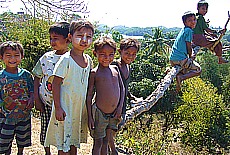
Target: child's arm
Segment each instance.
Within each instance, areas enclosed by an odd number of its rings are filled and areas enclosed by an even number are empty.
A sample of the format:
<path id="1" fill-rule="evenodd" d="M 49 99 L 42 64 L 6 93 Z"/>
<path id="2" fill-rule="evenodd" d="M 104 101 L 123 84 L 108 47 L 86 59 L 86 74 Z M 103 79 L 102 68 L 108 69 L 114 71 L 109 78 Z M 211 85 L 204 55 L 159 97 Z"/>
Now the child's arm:
<path id="1" fill-rule="evenodd" d="M 41 100 L 40 98 L 39 91 L 40 81 L 41 79 L 36 76 L 34 78 L 34 93 L 35 105 L 35 109 L 41 111 L 39 112 L 44 112 L 44 104 Z"/>
<path id="2" fill-rule="evenodd" d="M 55 109 L 55 116 L 58 121 L 64 121 L 66 114 L 64 110 L 62 109 L 60 101 L 60 92 L 61 84 L 63 80 L 61 77 L 54 76 L 54 78 L 52 84 L 52 90 L 54 103 Z"/>
<path id="3" fill-rule="evenodd" d="M 28 109 L 32 109 L 34 106 L 34 93 L 32 92 L 30 92 L 30 99 L 29 97 L 28 103 L 26 107 Z"/>
<path id="4" fill-rule="evenodd" d="M 195 58 L 195 56 L 192 56 L 192 49 L 191 42 L 186 41 L 187 53 L 188 51 L 189 59 L 190 57 L 193 61 Z"/>
<path id="5" fill-rule="evenodd" d="M 92 111 L 92 104 L 93 92 L 95 80 L 93 79 L 95 79 L 95 75 L 96 73 L 92 71 L 91 70 L 89 77 L 89 81 L 87 95 L 86 102 L 88 117 L 88 124 L 89 130 L 93 130 L 95 128 L 94 123 Z"/>
<path id="6" fill-rule="evenodd" d="M 120 98 L 118 106 L 114 113 L 115 118 L 121 118 L 121 114 L 124 101 L 125 94 L 125 90 L 122 80 L 119 70 L 117 68 L 118 73 L 118 77 L 120 90 Z"/>

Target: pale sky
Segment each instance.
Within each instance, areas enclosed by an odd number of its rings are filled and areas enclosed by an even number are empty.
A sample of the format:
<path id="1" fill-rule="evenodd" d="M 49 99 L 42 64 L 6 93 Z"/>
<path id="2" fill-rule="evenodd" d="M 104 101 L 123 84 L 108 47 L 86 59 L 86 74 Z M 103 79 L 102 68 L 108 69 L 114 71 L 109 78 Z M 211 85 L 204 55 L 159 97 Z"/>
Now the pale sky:
<path id="1" fill-rule="evenodd" d="M 101 24 L 105 24 L 109 26 L 124 25 L 130 27 L 134 26 L 141 27 L 152 27 L 156 26 L 177 27 L 183 27 L 183 24 L 181 18 L 184 12 L 188 11 L 197 12 L 197 4 L 198 0 L 89 0 L 90 19 L 100 21 Z M 205 16 L 205 20 L 210 19 L 210 25 L 218 27 L 219 26 L 224 27 L 228 17 L 228 11 L 230 11 L 230 0 L 206 0 L 209 4 L 208 12 Z M 230 29 L 230 24 L 228 25 L 229 29 Z"/>
<path id="2" fill-rule="evenodd" d="M 91 21 L 99 21 L 99 24 L 105 24 L 111 27 L 117 25 L 121 25 L 129 27 L 149 27 L 164 26 L 169 28 L 172 27 L 183 27 L 183 24 L 181 18 L 184 12 L 188 11 L 197 12 L 196 7 L 198 0 L 140 0 L 85 0 L 86 4 L 88 1 L 89 18 L 87 18 Z M 210 19 L 210 25 L 216 27 L 224 27 L 228 17 L 228 11 L 230 11 L 230 0 L 206 0 L 209 4 L 208 12 L 205 16 L 205 20 Z M 10 6 L 10 9 L 14 11 L 19 11 L 20 5 L 15 4 L 21 0 L 14 0 L 13 5 Z M 227 28 L 230 29 L 230 23 Z M 0 12 L 3 10 L 1 8 Z"/>

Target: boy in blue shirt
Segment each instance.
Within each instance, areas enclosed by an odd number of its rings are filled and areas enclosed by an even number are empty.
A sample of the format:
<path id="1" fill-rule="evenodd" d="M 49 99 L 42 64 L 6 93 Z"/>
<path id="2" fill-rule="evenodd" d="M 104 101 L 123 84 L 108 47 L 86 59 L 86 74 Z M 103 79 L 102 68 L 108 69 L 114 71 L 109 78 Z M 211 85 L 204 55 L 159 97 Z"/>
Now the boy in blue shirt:
<path id="1" fill-rule="evenodd" d="M 183 22 L 185 26 L 186 27 L 182 28 L 175 41 L 172 47 L 172 50 L 170 56 L 170 64 L 173 66 L 177 65 L 181 66 L 183 70 L 179 73 L 177 75 L 176 80 L 177 82 L 176 87 L 176 91 L 179 92 L 181 87 L 181 83 L 182 81 L 192 77 L 197 76 L 201 74 L 201 69 L 200 65 L 196 62 L 194 61 L 195 57 L 196 56 L 192 55 L 192 48 L 191 46 L 193 31 L 192 29 L 196 26 L 196 18 L 194 13 L 190 12 L 186 12 L 182 17 Z"/>
<path id="2" fill-rule="evenodd" d="M 31 146 L 31 110 L 34 105 L 34 91 L 33 78 L 31 73 L 25 69 L 19 67 L 24 55 L 24 50 L 21 44 L 16 42 L 8 41 L 0 44 L 0 58 L 5 65 L 4 69 L 0 71 L 0 154 L 10 155 L 11 151 L 12 143 L 15 136 L 18 149 L 17 155 L 22 155 L 24 147 Z"/>

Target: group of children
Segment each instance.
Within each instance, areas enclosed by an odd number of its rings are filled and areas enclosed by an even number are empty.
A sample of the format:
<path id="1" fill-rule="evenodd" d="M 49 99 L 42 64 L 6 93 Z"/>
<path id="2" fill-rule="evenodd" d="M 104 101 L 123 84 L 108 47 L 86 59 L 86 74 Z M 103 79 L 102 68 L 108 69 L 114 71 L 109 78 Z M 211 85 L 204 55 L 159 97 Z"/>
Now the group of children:
<path id="1" fill-rule="evenodd" d="M 182 17 L 182 20 L 185 26 L 186 27 L 182 28 L 175 41 L 172 47 L 172 50 L 170 56 L 170 62 L 171 66 L 179 65 L 182 69 L 182 71 L 177 74 L 176 79 L 176 91 L 179 92 L 181 88 L 181 83 L 182 81 L 192 77 L 197 76 L 201 74 L 201 68 L 199 64 L 195 61 L 197 51 L 193 50 L 197 47 L 203 47 L 207 48 L 211 50 L 217 40 L 218 39 L 216 35 L 215 36 L 216 30 L 209 29 L 208 25 L 205 20 L 204 17 L 208 10 L 208 3 L 204 0 L 200 0 L 197 5 L 197 7 L 198 13 L 196 14 L 189 11 L 185 13 Z M 212 52 L 214 52 L 218 58 L 218 64 L 223 64 L 228 63 L 228 60 L 225 60 L 222 56 L 222 45 L 220 41 L 214 48 Z M 227 29 L 224 29 L 219 32 L 224 33 L 225 33 Z"/>
<path id="2" fill-rule="evenodd" d="M 41 126 L 40 141 L 43 146 L 47 155 L 51 155 L 50 145 L 56 146 L 59 155 L 63 155 L 67 154 L 76 155 L 81 143 L 87 141 L 88 127 L 90 130 L 90 135 L 94 138 L 93 154 L 107 154 L 110 143 L 112 154 L 118 154 L 115 148 L 114 139 L 114 134 L 118 129 L 118 125 L 121 120 L 121 115 L 125 113 L 124 108 L 124 100 L 128 93 L 127 87 L 130 74 L 129 64 L 135 60 L 136 55 L 140 48 L 140 43 L 135 39 L 123 39 L 118 50 L 122 58 L 114 62 L 114 58 L 117 46 L 114 40 L 106 36 L 100 37 L 94 42 L 94 48 L 93 53 L 98 60 L 98 65 L 93 69 L 92 60 L 90 56 L 84 53 L 92 44 L 94 32 L 94 27 L 89 21 L 82 19 L 70 23 L 65 22 L 61 22 L 51 25 L 49 29 L 50 39 L 50 44 L 54 50 L 44 54 L 35 65 L 32 74 L 26 70 L 18 67 L 23 57 L 23 49 L 22 45 L 16 42 L 7 41 L 0 45 L 0 50 L 1 58 L 6 66 L 1 72 L 0 87 L 1 85 L 0 120 L 0 154 L 10 155 L 12 143 L 15 135 L 18 149 L 18 155 L 23 155 L 23 148 L 31 145 L 31 108 L 33 108 L 35 100 L 35 108 L 41 112 Z M 69 43 L 72 43 L 72 49 L 68 50 Z M 133 95 L 131 99 L 136 99 Z M 117 65 L 110 65 L 114 63 Z"/>
<path id="3" fill-rule="evenodd" d="M 16 42 L 7 41 L 0 45 L 0 57 L 3 61 L 5 65 L 4 69 L 0 71 L 0 142 L 0 154 L 10 155 L 12 143 L 15 135 L 18 149 L 18 155 L 23 155 L 23 148 L 31 145 L 31 108 L 35 107 L 41 114 L 41 125 L 40 142 L 44 147 L 46 155 L 50 155 L 50 145 L 56 146 L 59 155 L 63 155 L 67 154 L 76 155 L 81 143 L 87 141 L 87 127 L 90 131 L 90 134 L 94 140 L 92 152 L 93 155 L 108 154 L 108 147 L 114 155 L 118 154 L 114 142 L 114 137 L 119 128 L 119 124 L 125 119 L 126 107 L 126 98 L 128 97 L 132 100 L 138 99 L 128 92 L 128 84 L 130 80 L 130 69 L 129 65 L 135 60 L 137 52 L 140 50 L 140 42 L 135 39 L 130 38 L 121 40 L 118 48 L 114 40 L 106 36 L 100 37 L 95 40 L 93 53 L 98 61 L 98 65 L 93 68 L 92 60 L 90 56 L 84 53 L 92 44 L 94 33 L 94 27 L 89 21 L 80 19 L 70 23 L 65 22 L 61 22 L 51 25 L 49 29 L 50 41 L 53 51 L 47 52 L 39 59 L 31 73 L 26 70 L 18 67 L 24 55 L 23 46 Z M 170 63 L 172 66 L 179 65 L 184 69 L 177 75 L 177 89 L 179 92 L 181 81 L 201 74 L 201 68 L 198 63 L 194 61 L 196 56 L 192 50 L 192 43 L 204 47 L 209 47 L 213 42 L 206 40 L 202 43 L 201 38 L 204 37 L 204 32 L 212 32 L 203 21 L 203 16 L 207 13 L 208 3 L 202 0 L 198 4 L 198 21 L 195 14 L 187 11 L 182 17 L 185 27 L 181 30 L 174 43 L 170 57 Z M 221 43 L 214 50 L 219 59 L 218 62 L 220 64 L 229 62 L 222 57 Z M 113 60 L 117 50 L 120 54 L 120 59 Z M 72 43 L 72 49 L 68 50 L 69 43 Z"/>

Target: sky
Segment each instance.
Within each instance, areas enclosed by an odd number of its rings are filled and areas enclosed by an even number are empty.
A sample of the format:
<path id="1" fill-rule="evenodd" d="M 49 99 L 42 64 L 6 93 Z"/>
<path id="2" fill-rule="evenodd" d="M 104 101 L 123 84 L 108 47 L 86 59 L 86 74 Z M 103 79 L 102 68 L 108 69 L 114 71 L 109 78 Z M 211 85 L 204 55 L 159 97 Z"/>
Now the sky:
<path id="1" fill-rule="evenodd" d="M 88 19 L 93 22 L 97 21 L 101 24 L 109 25 L 107 26 L 111 27 L 119 25 L 129 27 L 149 27 L 164 26 L 169 28 L 174 27 L 183 27 L 183 24 L 181 18 L 184 12 L 188 11 L 197 12 L 196 7 L 198 0 L 85 0 L 86 3 L 88 3 L 88 10 L 90 11 Z M 208 12 L 205 16 L 205 20 L 210 19 L 210 25 L 214 27 L 224 27 L 228 17 L 228 11 L 230 11 L 230 0 L 206 0 L 209 4 Z M 14 2 L 10 3 L 10 9 L 14 11 L 19 10 L 19 5 L 14 5 L 21 0 L 14 0 Z M 230 29 L 230 25 L 226 28 Z M 1 8 L 0 12 L 3 10 Z M 17 6 L 17 8 L 14 7 Z"/>

